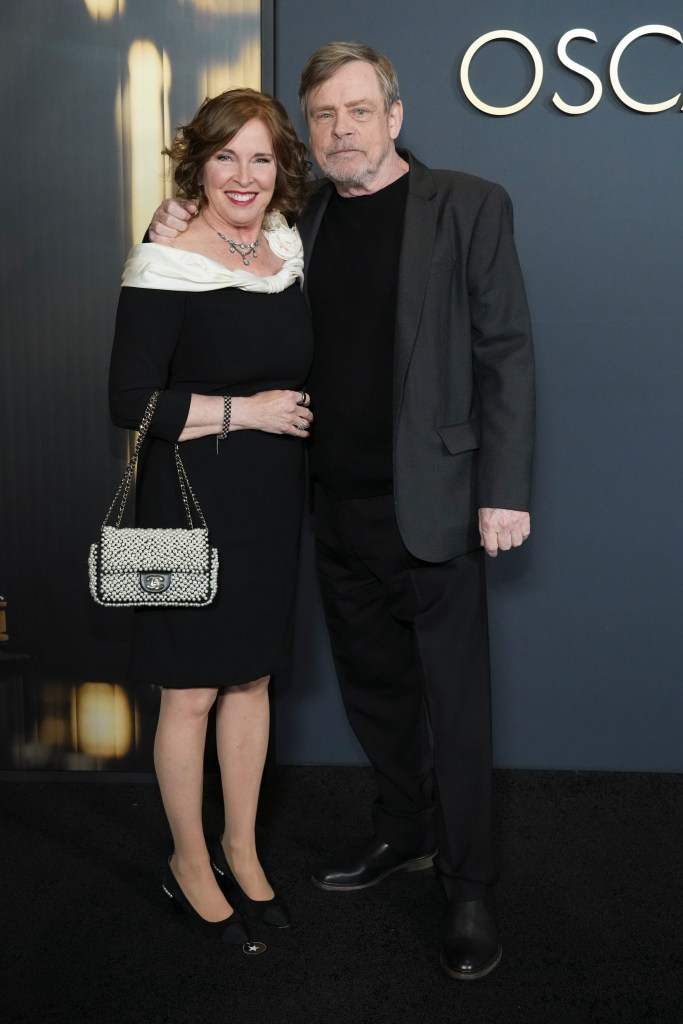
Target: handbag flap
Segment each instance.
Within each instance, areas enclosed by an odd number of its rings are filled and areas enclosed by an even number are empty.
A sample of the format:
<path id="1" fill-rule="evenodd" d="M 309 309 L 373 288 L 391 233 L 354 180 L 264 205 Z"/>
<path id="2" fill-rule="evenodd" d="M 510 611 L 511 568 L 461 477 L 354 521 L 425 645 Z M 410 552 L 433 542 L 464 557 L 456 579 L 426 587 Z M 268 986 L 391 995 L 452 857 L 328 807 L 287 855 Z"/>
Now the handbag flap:
<path id="1" fill-rule="evenodd" d="M 100 555 L 102 572 L 208 572 L 210 555 L 208 529 L 201 527 L 192 529 L 182 528 L 119 528 L 107 526 L 102 527 Z"/>

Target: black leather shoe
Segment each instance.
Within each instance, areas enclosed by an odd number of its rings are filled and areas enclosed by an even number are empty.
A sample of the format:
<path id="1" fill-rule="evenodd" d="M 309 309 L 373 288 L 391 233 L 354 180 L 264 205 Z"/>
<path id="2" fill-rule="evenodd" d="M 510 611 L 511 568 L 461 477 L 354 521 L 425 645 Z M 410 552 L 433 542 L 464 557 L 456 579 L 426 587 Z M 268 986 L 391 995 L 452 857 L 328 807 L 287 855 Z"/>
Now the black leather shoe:
<path id="1" fill-rule="evenodd" d="M 237 902 L 247 918 L 281 929 L 289 928 L 290 924 L 290 917 L 287 908 L 282 900 L 276 895 L 268 900 L 253 900 L 243 891 L 233 874 L 223 850 L 222 836 L 217 838 L 212 847 L 212 866 L 223 882 L 231 902 Z"/>
<path id="2" fill-rule="evenodd" d="M 436 854 L 435 850 L 412 857 L 407 857 L 380 840 L 374 839 L 346 863 L 337 867 L 317 869 L 312 876 L 312 881 L 318 888 L 328 891 L 351 891 L 364 889 L 375 885 L 389 875 L 400 870 L 413 871 L 421 871 L 431 867 Z"/>
<path id="3" fill-rule="evenodd" d="M 454 902 L 449 905 L 444 929 L 442 946 L 440 956 L 442 966 L 449 976 L 458 980 L 478 980 L 486 976 L 495 969 L 501 960 L 502 950 L 495 916 L 488 900 L 481 899 L 461 902 Z"/>

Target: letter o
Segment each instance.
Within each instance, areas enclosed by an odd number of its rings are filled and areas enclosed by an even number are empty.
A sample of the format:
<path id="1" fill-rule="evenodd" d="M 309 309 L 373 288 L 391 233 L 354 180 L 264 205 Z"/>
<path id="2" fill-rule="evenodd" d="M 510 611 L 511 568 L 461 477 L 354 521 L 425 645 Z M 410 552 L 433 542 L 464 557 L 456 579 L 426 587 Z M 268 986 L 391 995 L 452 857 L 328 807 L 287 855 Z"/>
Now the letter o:
<path id="1" fill-rule="evenodd" d="M 539 51 L 528 37 L 511 30 L 497 30 L 483 35 L 473 42 L 464 55 L 460 70 L 460 79 L 462 88 L 466 96 L 472 105 L 484 112 L 493 116 L 506 116 L 516 113 L 530 104 L 539 92 L 543 78 L 543 62 Z M 519 102 L 505 107 L 493 106 L 484 102 L 474 93 L 469 80 L 469 70 L 472 59 L 481 47 L 492 41 L 499 39 L 510 40 L 519 44 L 525 48 L 532 58 L 534 66 L 534 80 L 531 87 L 527 93 Z"/>

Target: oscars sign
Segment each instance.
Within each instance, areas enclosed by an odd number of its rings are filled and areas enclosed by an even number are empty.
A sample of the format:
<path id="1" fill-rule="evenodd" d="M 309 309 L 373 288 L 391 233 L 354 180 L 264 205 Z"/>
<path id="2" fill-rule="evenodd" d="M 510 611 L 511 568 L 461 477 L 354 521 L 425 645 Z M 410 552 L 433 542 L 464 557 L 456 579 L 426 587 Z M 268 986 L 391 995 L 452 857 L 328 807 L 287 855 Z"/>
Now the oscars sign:
<path id="1" fill-rule="evenodd" d="M 519 112 L 532 102 L 541 88 L 544 72 L 541 54 L 533 42 L 523 34 L 509 30 L 499 30 L 484 34 L 472 43 L 464 55 L 460 70 L 461 86 L 469 102 L 478 109 L 492 116 L 507 116 Z M 533 82 L 527 93 L 518 101 L 508 106 L 495 106 L 487 103 L 477 96 L 470 83 L 470 65 L 480 48 L 496 40 L 509 40 L 519 44 L 527 51 L 533 63 L 534 73 Z M 625 51 L 640 37 L 652 35 L 665 36 L 682 45 L 683 41 L 680 31 L 664 25 L 653 24 L 640 27 L 626 34 L 614 50 L 609 65 L 609 79 L 614 93 L 625 106 L 636 111 L 649 114 L 656 113 L 678 106 L 682 93 L 657 103 L 643 103 L 630 96 L 622 86 L 619 75 L 619 65 Z M 558 60 L 571 71 L 587 80 L 592 86 L 592 96 L 583 104 L 569 104 L 562 99 L 558 92 L 553 93 L 552 103 L 560 110 L 569 115 L 585 114 L 597 106 L 602 96 L 603 87 L 599 77 L 593 71 L 571 59 L 567 51 L 568 45 L 575 39 L 586 39 L 597 43 L 597 36 L 591 30 L 578 28 L 566 32 L 560 39 L 557 46 Z"/>

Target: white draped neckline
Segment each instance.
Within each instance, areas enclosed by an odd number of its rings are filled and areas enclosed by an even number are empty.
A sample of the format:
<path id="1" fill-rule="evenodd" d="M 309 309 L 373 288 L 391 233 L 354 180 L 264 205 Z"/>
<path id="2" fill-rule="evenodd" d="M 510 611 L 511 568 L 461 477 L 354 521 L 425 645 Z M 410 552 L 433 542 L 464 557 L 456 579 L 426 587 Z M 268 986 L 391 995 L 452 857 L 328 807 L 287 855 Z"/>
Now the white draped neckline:
<path id="1" fill-rule="evenodd" d="M 219 263 L 200 254 L 154 243 L 142 243 L 133 246 L 128 255 L 122 274 L 122 286 L 179 291 L 208 291 L 232 286 L 250 292 L 274 293 L 283 291 L 297 281 L 303 282 L 303 247 L 297 228 L 288 226 L 281 213 L 271 212 L 264 217 L 263 232 L 273 253 L 285 261 L 277 274 L 261 277 L 241 269 L 230 270 Z"/>

